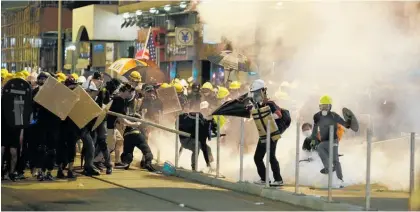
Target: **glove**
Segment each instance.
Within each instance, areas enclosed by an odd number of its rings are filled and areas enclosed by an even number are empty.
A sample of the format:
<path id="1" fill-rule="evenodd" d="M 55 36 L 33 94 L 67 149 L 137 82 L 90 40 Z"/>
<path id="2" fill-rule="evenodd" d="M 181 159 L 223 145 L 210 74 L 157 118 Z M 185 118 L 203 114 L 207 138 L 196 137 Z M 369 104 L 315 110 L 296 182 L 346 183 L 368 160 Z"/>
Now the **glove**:
<path id="1" fill-rule="evenodd" d="M 311 149 L 316 149 L 317 144 L 316 146 L 316 140 L 311 140 L 310 147 L 311 145 Z"/>

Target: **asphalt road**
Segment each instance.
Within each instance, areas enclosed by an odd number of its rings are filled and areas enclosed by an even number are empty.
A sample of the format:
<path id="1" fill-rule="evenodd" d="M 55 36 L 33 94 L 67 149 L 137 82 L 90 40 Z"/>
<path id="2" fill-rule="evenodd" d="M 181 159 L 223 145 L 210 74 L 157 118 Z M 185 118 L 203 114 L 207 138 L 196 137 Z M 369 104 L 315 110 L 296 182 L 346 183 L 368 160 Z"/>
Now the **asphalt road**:
<path id="1" fill-rule="evenodd" d="M 32 178 L 18 182 L 2 181 L 1 210 L 38 210 L 61 211 L 96 211 L 100 210 L 113 211 L 120 211 L 145 210 L 152 211 L 185 210 L 242 211 L 280 211 L 305 210 L 305 208 L 295 206 L 250 195 L 244 194 L 187 181 L 176 177 L 168 177 L 137 170 L 115 170 L 112 175 L 101 175 L 98 179 L 82 176 L 73 181 L 59 180 L 52 182 L 38 182 Z"/>

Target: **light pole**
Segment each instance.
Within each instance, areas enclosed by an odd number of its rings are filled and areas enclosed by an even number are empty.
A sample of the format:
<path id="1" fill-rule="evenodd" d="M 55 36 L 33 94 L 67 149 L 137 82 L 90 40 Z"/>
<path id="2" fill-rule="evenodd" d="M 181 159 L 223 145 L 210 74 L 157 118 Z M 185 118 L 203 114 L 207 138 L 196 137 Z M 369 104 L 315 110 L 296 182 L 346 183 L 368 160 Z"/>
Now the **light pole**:
<path id="1" fill-rule="evenodd" d="M 57 51 L 57 73 L 61 71 L 62 67 L 62 32 L 61 34 L 62 23 L 61 18 L 62 20 L 62 1 L 60 0 L 58 2 L 58 39 L 57 46 L 58 44 Z"/>

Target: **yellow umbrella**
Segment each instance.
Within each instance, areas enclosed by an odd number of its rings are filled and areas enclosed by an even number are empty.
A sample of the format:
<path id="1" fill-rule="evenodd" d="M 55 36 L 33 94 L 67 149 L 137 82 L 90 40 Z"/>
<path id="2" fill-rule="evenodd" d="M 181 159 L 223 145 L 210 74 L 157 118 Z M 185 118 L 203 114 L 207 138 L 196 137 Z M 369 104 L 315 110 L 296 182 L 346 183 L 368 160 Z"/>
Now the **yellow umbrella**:
<path id="1" fill-rule="evenodd" d="M 109 66 L 105 73 L 112 77 L 112 78 L 124 76 L 123 75 L 132 69 L 141 66 L 145 67 L 148 66 L 145 62 L 130 58 L 122 58 L 117 60 Z"/>

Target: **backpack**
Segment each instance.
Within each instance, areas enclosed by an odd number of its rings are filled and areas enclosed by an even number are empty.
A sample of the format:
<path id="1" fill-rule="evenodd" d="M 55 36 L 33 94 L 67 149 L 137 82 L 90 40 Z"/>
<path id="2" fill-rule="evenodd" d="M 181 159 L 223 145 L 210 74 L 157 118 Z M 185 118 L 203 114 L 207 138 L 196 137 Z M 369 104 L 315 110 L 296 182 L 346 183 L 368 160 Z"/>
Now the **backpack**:
<path id="1" fill-rule="evenodd" d="M 291 119 L 290 112 L 288 110 L 284 109 L 279 109 L 281 110 L 282 118 L 277 121 L 276 122 L 278 126 L 278 128 L 281 134 L 282 134 L 289 128 L 291 123 Z"/>

